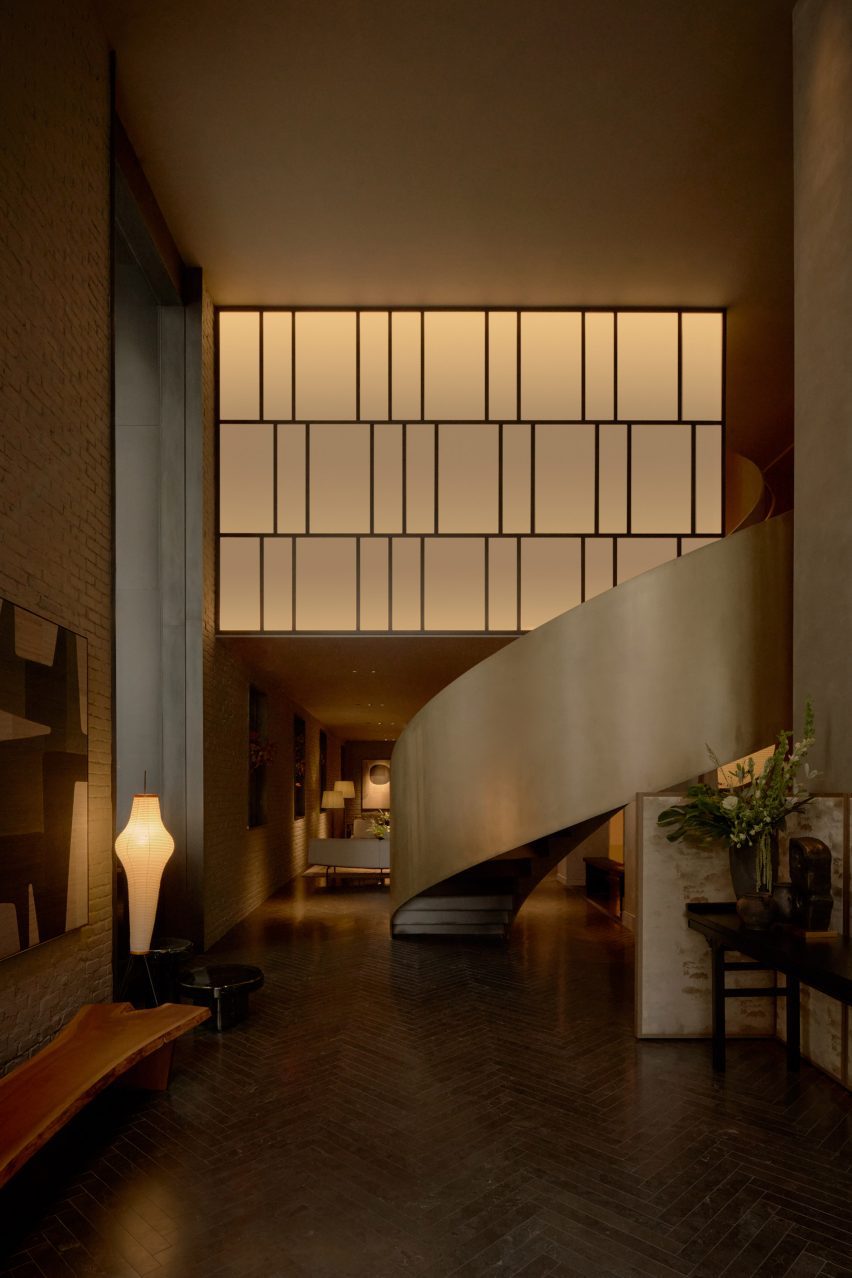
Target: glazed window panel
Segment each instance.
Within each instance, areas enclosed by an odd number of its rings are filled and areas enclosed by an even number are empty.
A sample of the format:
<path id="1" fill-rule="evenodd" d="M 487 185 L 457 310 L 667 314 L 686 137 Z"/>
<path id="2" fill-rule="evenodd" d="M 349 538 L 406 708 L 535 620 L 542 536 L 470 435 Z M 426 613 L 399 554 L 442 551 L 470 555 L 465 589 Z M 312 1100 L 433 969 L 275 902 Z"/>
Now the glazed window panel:
<path id="1" fill-rule="evenodd" d="M 269 532 L 274 531 L 274 426 L 256 423 L 235 425 L 223 424 L 220 428 L 220 494 L 219 521 L 220 531 L 224 533 Z"/>
<path id="2" fill-rule="evenodd" d="M 480 533 L 497 531 L 499 518 L 499 429 L 495 424 L 442 424 L 438 426 L 439 443 L 438 454 L 439 532 L 444 533 Z"/>
<path id="3" fill-rule="evenodd" d="M 424 317 L 424 416 L 434 419 L 482 420 L 484 414 L 485 371 L 485 314 L 481 311 L 467 312 L 428 312 Z"/>
<path id="4" fill-rule="evenodd" d="M 518 598 L 517 568 L 518 564 L 518 542 L 516 538 L 498 537 L 488 539 L 488 629 L 494 631 L 513 631 L 517 629 Z"/>
<path id="5" fill-rule="evenodd" d="M 725 318 L 722 311 L 555 308 L 293 308 L 219 308 L 217 315 L 219 617 L 221 629 L 259 633 L 518 632 L 672 554 L 686 553 L 723 532 Z M 474 561 L 481 565 L 483 588 L 473 584 Z M 337 584 L 322 594 L 321 578 Z"/>
<path id="6" fill-rule="evenodd" d="M 392 361 L 392 399 L 391 416 L 397 420 L 419 419 L 421 415 L 421 312 L 393 312 L 391 317 L 392 335 L 391 345 Z"/>
<path id="7" fill-rule="evenodd" d="M 310 428 L 310 533 L 357 533 L 370 531 L 370 464 L 369 427 L 361 424 L 340 423 L 336 424 L 314 424 Z"/>
<path id="8" fill-rule="evenodd" d="M 581 602 L 581 542 L 578 538 L 528 537 L 521 541 L 521 629 L 525 631 L 534 629 Z"/>
<path id="9" fill-rule="evenodd" d="M 541 424 L 535 427 L 535 499 L 536 515 L 535 530 L 537 534 L 558 533 L 587 533 L 594 530 L 595 514 L 595 430 L 593 426 L 576 424 L 566 425 Z"/>
<path id="10" fill-rule="evenodd" d="M 263 549 L 263 612 L 264 630 L 274 632 L 291 630 L 293 626 L 293 541 L 291 537 L 264 538 Z"/>
<path id="11" fill-rule="evenodd" d="M 577 420 L 581 413 L 581 316 L 579 312 L 544 312 L 526 311 L 520 316 L 521 332 L 521 409 L 523 418 L 533 420 Z"/>
<path id="12" fill-rule="evenodd" d="M 723 321 L 720 313 L 686 313 L 682 317 L 682 416 L 685 420 L 718 422 L 722 420 Z"/>
<path id="13" fill-rule="evenodd" d="M 221 420 L 257 420 L 260 415 L 260 314 L 256 311 L 247 312 L 236 311 L 219 313 L 219 415 Z"/>
<path id="14" fill-rule="evenodd" d="M 612 419 L 614 415 L 614 373 L 615 367 L 614 330 L 615 318 L 613 313 L 588 312 L 585 317 L 585 419 L 599 421 Z"/>
<path id="15" fill-rule="evenodd" d="M 356 418 L 356 312 L 297 312 L 296 317 L 296 418 L 309 421 L 347 421 Z"/>
<path id="16" fill-rule="evenodd" d="M 360 316 L 360 398 L 359 419 L 369 421 L 381 421 L 389 418 L 389 314 L 385 312 L 363 312 Z"/>
<path id="17" fill-rule="evenodd" d="M 617 319 L 618 387 L 617 418 L 626 421 L 665 421 L 678 419 L 678 315 L 673 313 L 635 313 L 619 312 Z"/>
<path id="18" fill-rule="evenodd" d="M 278 475 L 277 496 L 278 500 L 277 527 L 278 532 L 301 533 L 306 531 L 306 473 L 307 456 L 306 427 L 304 423 L 280 424 L 277 429 L 277 471 Z"/>
<path id="19" fill-rule="evenodd" d="M 247 537 L 221 537 L 219 548 L 220 611 L 219 620 L 220 629 L 227 631 L 258 631 L 261 627 L 260 544 L 259 538 Z"/>
<path id="20" fill-rule="evenodd" d="M 476 631 L 486 629 L 485 612 L 485 543 L 481 538 L 429 538 L 425 543 L 424 568 L 424 628 L 428 631 Z"/>
<path id="21" fill-rule="evenodd" d="M 518 396 L 517 375 L 518 353 L 518 315 L 513 312 L 490 312 L 488 316 L 489 344 L 489 370 L 488 379 L 489 409 L 488 416 L 491 420 L 510 421 L 517 418 Z"/>
<path id="22" fill-rule="evenodd" d="M 389 627 L 389 571 L 390 563 L 388 538 L 370 538 L 360 539 L 360 629 L 371 631 L 386 631 Z"/>
<path id="23" fill-rule="evenodd" d="M 631 533 L 681 533 L 691 531 L 692 511 L 691 487 L 692 481 L 692 433 L 689 427 L 680 424 L 634 425 L 631 434 Z"/>
<path id="24" fill-rule="evenodd" d="M 293 415 L 292 355 L 293 317 L 291 312 L 265 312 L 262 318 L 263 346 L 263 418 L 268 419 L 290 420 Z"/>
<path id="25" fill-rule="evenodd" d="M 314 632 L 355 631 L 357 622 L 356 569 L 357 542 L 352 538 L 334 537 L 302 537 L 296 543 L 296 628 L 301 631 Z"/>

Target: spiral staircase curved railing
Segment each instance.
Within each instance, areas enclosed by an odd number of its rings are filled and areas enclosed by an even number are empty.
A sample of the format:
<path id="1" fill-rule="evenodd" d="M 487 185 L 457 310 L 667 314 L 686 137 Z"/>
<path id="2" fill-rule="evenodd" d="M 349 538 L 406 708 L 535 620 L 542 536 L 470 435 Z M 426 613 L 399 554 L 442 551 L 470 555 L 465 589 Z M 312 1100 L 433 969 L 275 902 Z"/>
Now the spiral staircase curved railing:
<path id="1" fill-rule="evenodd" d="M 405 729 L 395 747 L 391 900 L 393 934 L 505 935 L 525 896 L 562 857 L 640 792 L 660 791 L 706 771 L 708 741 L 723 758 L 736 759 L 765 745 L 788 719 L 791 673 L 792 517 L 787 514 L 752 526 L 626 582 L 550 621 L 473 667 L 424 706 Z"/>

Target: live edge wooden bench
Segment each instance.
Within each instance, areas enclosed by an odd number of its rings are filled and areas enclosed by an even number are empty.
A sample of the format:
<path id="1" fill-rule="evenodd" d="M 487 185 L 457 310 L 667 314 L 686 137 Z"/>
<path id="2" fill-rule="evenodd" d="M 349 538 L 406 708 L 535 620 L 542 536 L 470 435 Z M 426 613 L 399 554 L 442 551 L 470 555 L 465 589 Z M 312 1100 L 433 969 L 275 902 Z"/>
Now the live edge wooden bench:
<path id="1" fill-rule="evenodd" d="M 149 1010 L 134 1010 L 130 1003 L 86 1004 L 44 1049 L 0 1080 L 0 1186 L 4 1185 L 50 1138 L 103 1089 L 118 1080 L 126 1086 L 165 1091 L 168 1085 L 175 1039 L 210 1017 L 209 1009 L 167 1003 Z"/>

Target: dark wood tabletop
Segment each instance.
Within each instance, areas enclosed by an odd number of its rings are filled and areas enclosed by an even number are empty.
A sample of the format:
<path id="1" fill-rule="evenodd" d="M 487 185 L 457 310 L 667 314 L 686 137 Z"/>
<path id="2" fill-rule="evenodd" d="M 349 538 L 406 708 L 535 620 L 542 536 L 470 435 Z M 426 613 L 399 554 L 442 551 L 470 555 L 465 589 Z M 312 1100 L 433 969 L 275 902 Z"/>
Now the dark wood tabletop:
<path id="1" fill-rule="evenodd" d="M 737 915 L 733 904 L 688 904 L 687 915 L 689 927 L 703 934 L 709 942 L 739 952 L 847 1004 L 852 1004 L 852 940 L 845 938 L 823 941 L 808 941 L 797 935 L 789 925 L 776 924 L 764 931 L 746 928 Z"/>

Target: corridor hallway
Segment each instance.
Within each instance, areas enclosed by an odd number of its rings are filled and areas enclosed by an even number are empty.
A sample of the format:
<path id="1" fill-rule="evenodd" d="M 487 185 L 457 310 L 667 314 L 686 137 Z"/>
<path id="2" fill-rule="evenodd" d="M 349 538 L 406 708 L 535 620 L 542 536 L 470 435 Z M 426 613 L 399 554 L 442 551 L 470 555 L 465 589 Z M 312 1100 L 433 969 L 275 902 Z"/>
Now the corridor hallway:
<path id="1" fill-rule="evenodd" d="M 527 1278 L 758 1275 L 834 1278 L 852 1274 L 852 1125 L 846 1093 L 808 1065 L 791 1081 L 780 1043 L 733 1043 L 727 1078 L 714 1081 L 705 1043 L 636 1043 L 632 1033 L 633 938 L 550 877 L 526 903 L 508 944 L 389 940 L 387 894 L 373 890 L 310 893 L 302 882 L 275 896 L 214 948 L 217 958 L 260 963 L 267 976 L 247 1021 L 220 1037 L 202 1029 L 179 1044 L 171 1091 L 160 1095 L 105 1094 L 12 1183 L 2 1204 L 3 1276 L 105 1275 L 112 1278 L 396 1278 L 400 1275 L 523 1275 Z"/>

